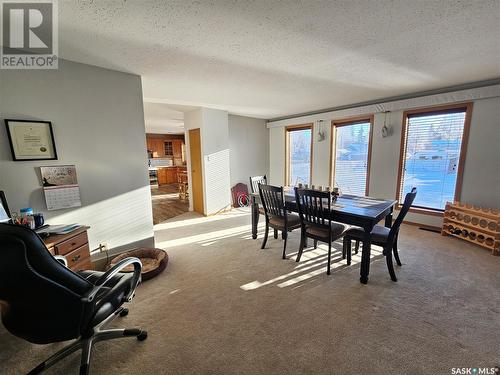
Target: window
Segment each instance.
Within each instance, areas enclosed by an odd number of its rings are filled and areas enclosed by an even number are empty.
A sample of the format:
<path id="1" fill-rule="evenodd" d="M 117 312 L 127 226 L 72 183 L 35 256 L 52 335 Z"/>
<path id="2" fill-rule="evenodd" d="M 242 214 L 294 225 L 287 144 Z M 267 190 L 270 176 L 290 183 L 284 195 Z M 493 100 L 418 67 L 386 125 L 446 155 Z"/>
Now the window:
<path id="1" fill-rule="evenodd" d="M 417 196 L 414 202 L 414 207 L 436 211 L 444 210 L 446 202 L 458 200 L 460 196 L 461 182 L 472 104 L 458 105 L 431 109 L 410 111 L 404 113 L 403 122 L 398 191 L 397 199 L 401 205 L 406 194 L 413 186 L 417 187 Z"/>
<path id="2" fill-rule="evenodd" d="M 301 125 L 286 127 L 286 184 L 292 186 L 296 186 L 299 182 L 305 184 L 310 184 L 312 171 L 311 167 L 312 155 L 312 124 L 307 124 Z"/>
<path id="3" fill-rule="evenodd" d="M 173 156 L 173 145 L 172 141 L 166 141 L 165 140 L 164 145 L 165 156 Z"/>
<path id="4" fill-rule="evenodd" d="M 350 194 L 363 196 L 368 194 L 368 189 L 372 122 L 372 117 L 367 118 L 353 119 L 332 122 L 332 131 L 335 148 L 335 152 L 333 156 L 332 186 L 337 187 L 345 194 Z"/>

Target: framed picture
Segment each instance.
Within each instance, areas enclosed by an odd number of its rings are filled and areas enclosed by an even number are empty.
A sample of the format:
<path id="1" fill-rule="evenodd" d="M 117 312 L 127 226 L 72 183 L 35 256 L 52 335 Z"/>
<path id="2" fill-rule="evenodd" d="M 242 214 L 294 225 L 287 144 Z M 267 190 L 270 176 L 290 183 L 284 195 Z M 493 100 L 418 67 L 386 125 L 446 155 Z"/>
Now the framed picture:
<path id="1" fill-rule="evenodd" d="M 18 120 L 5 119 L 5 123 L 12 154 L 13 160 L 18 161 L 49 160 L 57 160 L 57 155 L 51 121 Z"/>

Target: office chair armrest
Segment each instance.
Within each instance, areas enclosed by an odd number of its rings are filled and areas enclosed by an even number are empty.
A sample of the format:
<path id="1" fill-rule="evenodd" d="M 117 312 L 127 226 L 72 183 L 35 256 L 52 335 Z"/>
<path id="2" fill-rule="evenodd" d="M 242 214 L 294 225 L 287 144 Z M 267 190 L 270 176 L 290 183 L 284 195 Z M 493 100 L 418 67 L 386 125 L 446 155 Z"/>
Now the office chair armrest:
<path id="1" fill-rule="evenodd" d="M 68 267 L 68 263 L 66 258 L 64 256 L 58 255 L 54 255 L 56 256 L 53 256 L 56 260 L 62 264 L 67 268 Z"/>
<path id="2" fill-rule="evenodd" d="M 92 302 L 95 297 L 101 288 L 105 285 L 118 273 L 126 267 L 132 264 L 134 265 L 134 276 L 133 287 L 125 298 L 126 300 L 130 302 L 134 294 L 135 290 L 141 279 L 142 264 L 138 258 L 133 257 L 129 257 L 120 261 L 114 266 L 103 274 L 94 284 L 94 288 L 87 293 L 82 299 L 86 302 Z"/>

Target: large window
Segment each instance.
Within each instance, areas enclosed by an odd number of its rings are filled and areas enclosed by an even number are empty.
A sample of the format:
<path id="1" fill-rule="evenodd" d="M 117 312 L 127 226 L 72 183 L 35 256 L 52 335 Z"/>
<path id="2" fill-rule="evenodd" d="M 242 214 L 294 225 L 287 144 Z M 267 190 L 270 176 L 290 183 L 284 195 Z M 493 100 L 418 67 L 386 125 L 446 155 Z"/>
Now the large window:
<path id="1" fill-rule="evenodd" d="M 304 125 L 292 126 L 286 128 L 286 185 L 294 186 L 299 183 L 310 184 L 311 180 L 312 142 L 312 124 L 308 124 Z"/>
<path id="2" fill-rule="evenodd" d="M 334 153 L 332 163 L 332 178 L 333 186 L 339 188 L 343 194 L 364 195 L 368 195 L 369 170 L 372 120 L 371 118 L 345 120 L 332 122 L 333 145 Z"/>
<path id="3" fill-rule="evenodd" d="M 406 193 L 410 191 L 412 187 L 417 187 L 417 196 L 414 202 L 414 207 L 436 211 L 444 210 L 446 202 L 458 200 L 460 196 L 462 173 L 472 106 L 471 104 L 465 104 L 438 108 L 405 112 L 402 134 L 402 145 L 397 199 L 402 203 Z"/>

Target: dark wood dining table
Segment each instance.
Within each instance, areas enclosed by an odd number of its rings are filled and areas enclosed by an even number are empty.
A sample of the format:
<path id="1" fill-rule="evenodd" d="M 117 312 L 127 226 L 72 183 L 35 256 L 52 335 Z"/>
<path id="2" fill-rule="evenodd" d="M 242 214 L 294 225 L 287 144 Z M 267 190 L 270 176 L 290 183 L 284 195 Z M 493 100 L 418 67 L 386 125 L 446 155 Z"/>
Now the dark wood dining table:
<path id="1" fill-rule="evenodd" d="M 331 219 L 335 221 L 363 228 L 364 232 L 360 273 L 360 282 L 364 284 L 368 282 L 371 249 L 370 234 L 374 226 L 382 220 L 385 220 L 385 227 L 392 227 L 393 211 L 397 201 L 380 199 L 370 197 L 350 195 L 343 195 L 332 201 L 331 212 Z M 260 197 L 258 193 L 251 193 L 252 232 L 252 238 L 257 239 L 257 230 L 259 219 L 259 213 Z M 293 188 L 285 188 L 284 191 L 286 210 L 293 212 L 298 212 Z"/>

